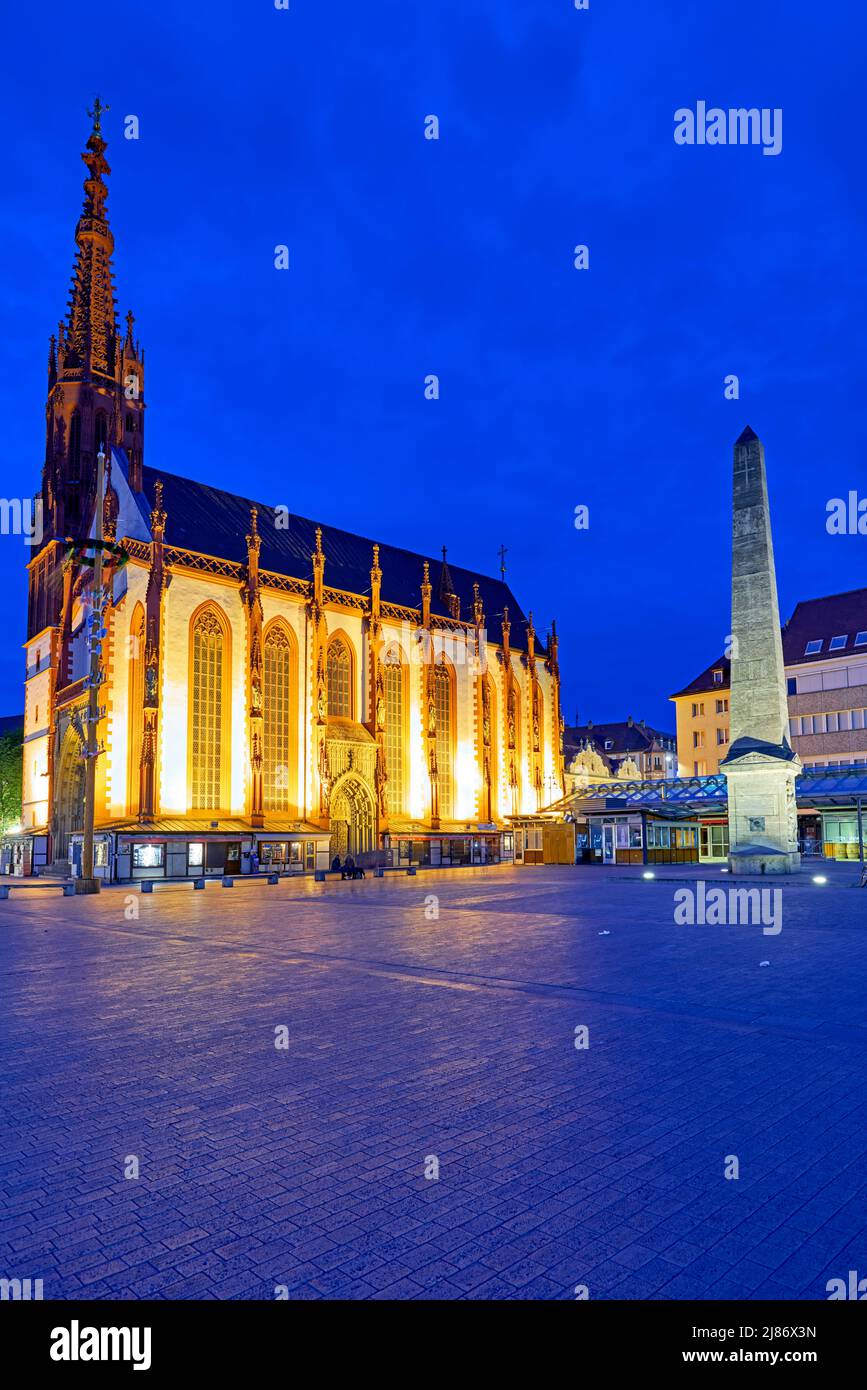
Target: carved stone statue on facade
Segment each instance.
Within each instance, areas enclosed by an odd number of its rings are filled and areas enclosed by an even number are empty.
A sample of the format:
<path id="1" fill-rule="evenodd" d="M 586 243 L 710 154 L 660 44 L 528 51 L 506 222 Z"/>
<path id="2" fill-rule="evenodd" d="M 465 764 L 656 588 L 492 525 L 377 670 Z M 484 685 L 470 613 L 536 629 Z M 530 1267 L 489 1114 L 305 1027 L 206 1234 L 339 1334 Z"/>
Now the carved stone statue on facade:
<path id="1" fill-rule="evenodd" d="M 150 705 L 156 703 L 157 689 L 157 673 L 155 661 L 151 661 L 146 665 L 145 672 L 145 702 Z"/>
<path id="2" fill-rule="evenodd" d="M 320 800 L 323 811 L 328 811 L 330 798 L 330 771 L 327 744 L 324 738 L 320 741 L 319 757 Z"/>
<path id="3" fill-rule="evenodd" d="M 324 654 L 320 650 L 317 666 L 316 691 L 317 689 L 316 702 L 317 718 L 320 723 L 325 723 L 327 718 L 327 683 L 326 679 Z"/>
<path id="4" fill-rule="evenodd" d="M 377 745 L 376 767 L 375 778 L 380 814 L 384 816 L 387 812 L 387 786 L 388 778 L 386 760 L 384 750 L 381 743 Z"/>

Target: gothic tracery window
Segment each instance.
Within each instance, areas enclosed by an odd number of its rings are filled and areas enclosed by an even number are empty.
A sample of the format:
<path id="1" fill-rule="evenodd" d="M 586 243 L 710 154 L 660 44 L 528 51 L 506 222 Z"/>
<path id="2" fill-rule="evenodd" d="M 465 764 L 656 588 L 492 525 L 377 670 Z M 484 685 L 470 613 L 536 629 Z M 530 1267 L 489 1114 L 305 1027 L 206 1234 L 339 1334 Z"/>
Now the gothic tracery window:
<path id="1" fill-rule="evenodd" d="M 264 740 L 263 761 L 264 805 L 266 811 L 288 811 L 290 807 L 290 782 L 293 771 L 291 756 L 291 738 L 293 697 L 292 682 L 292 648 L 289 633 L 281 623 L 275 623 L 266 633 L 264 647 Z"/>
<path id="2" fill-rule="evenodd" d="M 446 665 L 438 664 L 434 672 L 434 694 L 436 718 L 436 744 L 439 802 L 439 815 L 447 820 L 454 814 L 454 719 L 452 682 L 450 673 Z"/>
<path id="3" fill-rule="evenodd" d="M 223 626 L 214 609 L 205 608 L 196 619 L 193 631 L 190 683 L 191 803 L 193 809 L 221 809 L 229 744 L 224 711 L 225 695 L 227 691 L 227 663 L 226 640 Z"/>
<path id="4" fill-rule="evenodd" d="M 352 664 L 350 652 L 344 640 L 338 636 L 329 643 L 327 657 L 328 710 L 329 715 L 346 718 L 352 718 Z"/>
<path id="5" fill-rule="evenodd" d="M 143 607 L 138 603 L 133 614 L 129 635 L 128 668 L 128 787 L 127 802 L 129 815 L 136 815 L 140 807 L 140 770 L 143 735 L 144 679 L 145 659 L 145 617 Z"/>
<path id="6" fill-rule="evenodd" d="M 383 674 L 384 684 L 386 723 L 385 751 L 388 778 L 387 787 L 387 800 L 389 814 L 399 815 L 404 809 L 404 755 L 405 733 L 404 708 L 404 674 L 399 653 L 393 647 L 386 655 Z"/>

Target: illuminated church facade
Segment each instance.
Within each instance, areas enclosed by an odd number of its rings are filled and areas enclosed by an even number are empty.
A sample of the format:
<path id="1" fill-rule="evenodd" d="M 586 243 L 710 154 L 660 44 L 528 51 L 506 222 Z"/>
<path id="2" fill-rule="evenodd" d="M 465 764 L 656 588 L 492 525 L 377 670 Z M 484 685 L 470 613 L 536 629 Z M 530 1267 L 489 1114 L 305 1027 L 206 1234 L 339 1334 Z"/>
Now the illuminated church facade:
<path id="1" fill-rule="evenodd" d="M 534 813 L 563 794 L 557 629 L 542 642 L 505 583 L 456 566 L 351 534 L 174 474 L 145 462 L 145 371 L 132 315 L 118 329 L 112 275 L 113 239 L 105 211 L 107 165 L 98 104 L 83 159 L 88 170 L 69 310 L 50 346 L 42 499 L 44 542 L 30 563 L 22 819 L 36 865 L 78 863 L 84 816 L 83 728 L 92 642 L 97 641 L 101 664 L 95 806 L 97 875 L 121 879 L 246 871 L 252 865 L 309 872 L 349 853 L 388 864 L 493 862 L 512 856 L 511 818 Z M 96 600 L 92 591 L 98 455 L 104 454 L 103 526 L 106 579 Z"/>

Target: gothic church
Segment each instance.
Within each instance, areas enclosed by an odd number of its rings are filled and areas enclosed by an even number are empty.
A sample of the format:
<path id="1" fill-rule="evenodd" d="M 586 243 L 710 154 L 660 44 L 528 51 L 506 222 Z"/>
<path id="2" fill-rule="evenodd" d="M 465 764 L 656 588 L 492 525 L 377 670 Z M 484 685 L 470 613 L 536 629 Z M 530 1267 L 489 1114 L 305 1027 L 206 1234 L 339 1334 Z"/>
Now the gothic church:
<path id="1" fill-rule="evenodd" d="M 543 642 L 504 582 L 386 544 L 379 544 L 155 467 L 145 454 L 145 362 L 131 312 L 118 328 L 112 272 L 113 238 L 106 215 L 108 165 L 98 102 L 83 158 L 87 170 L 69 307 L 49 351 L 45 459 L 41 489 L 44 537 L 29 566 L 23 816 L 33 866 L 79 865 L 84 813 L 83 725 L 93 633 L 100 637 L 101 671 L 95 806 L 97 876 L 115 880 L 247 871 L 254 865 L 310 873 L 349 853 L 385 865 L 489 863 L 513 857 L 511 819 L 537 811 L 563 795 L 557 630 Z M 106 579 L 94 596 L 93 560 L 96 508 L 102 507 Z M 104 457 L 105 488 L 97 497 L 97 459 Z"/>

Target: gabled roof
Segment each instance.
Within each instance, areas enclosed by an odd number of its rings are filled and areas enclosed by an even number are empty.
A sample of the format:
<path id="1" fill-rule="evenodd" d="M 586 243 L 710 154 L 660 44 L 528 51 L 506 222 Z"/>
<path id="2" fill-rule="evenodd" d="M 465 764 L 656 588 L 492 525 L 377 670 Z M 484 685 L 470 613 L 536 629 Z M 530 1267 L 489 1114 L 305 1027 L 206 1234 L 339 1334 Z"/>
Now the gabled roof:
<path id="1" fill-rule="evenodd" d="M 569 726 L 564 729 L 564 743 L 571 747 L 589 739 L 603 754 L 607 752 L 617 754 L 636 751 L 641 752 L 649 750 L 656 738 L 667 739 L 675 743 L 675 735 L 657 730 L 645 725 L 628 720 L 601 724 L 594 723 L 583 726 Z M 609 739 L 614 746 L 606 751 L 604 745 Z"/>
<path id="2" fill-rule="evenodd" d="M 856 634 L 867 632 L 867 587 L 843 593 L 800 602 L 783 629 L 783 649 L 785 665 L 792 665 L 826 660 L 830 657 L 861 655 L 867 660 L 867 644 L 855 645 Z M 830 651 L 831 639 L 845 635 L 847 643 Z M 807 644 L 814 641 L 821 641 L 821 649 L 817 652 L 806 655 Z"/>
<path id="3" fill-rule="evenodd" d="M 726 691 L 730 686 L 730 659 L 726 656 L 722 656 L 707 668 L 687 686 L 670 697 L 676 699 L 682 696 L 718 691 Z M 714 682 L 713 673 L 717 670 L 723 670 L 723 679 L 721 683 Z"/>
<path id="4" fill-rule="evenodd" d="M 326 586 L 361 595 L 369 592 L 373 541 L 334 526 L 292 515 L 277 517 L 276 507 L 186 478 L 143 466 L 143 511 L 148 514 L 154 502 L 154 485 L 158 478 L 163 482 L 163 503 L 167 516 L 165 544 L 244 564 L 247 557 L 245 537 L 250 528 L 250 507 L 258 507 L 258 529 L 262 539 L 260 568 L 303 580 L 311 580 L 316 527 L 321 524 Z M 473 584 L 478 583 L 489 641 L 502 642 L 501 622 L 504 606 L 509 608 L 511 647 L 526 650 L 525 614 L 506 583 L 450 563 L 448 569 L 453 589 L 461 599 L 461 621 L 472 622 Z M 382 571 L 381 594 L 383 601 L 420 609 L 424 559 L 430 560 L 431 612 L 442 617 L 451 616 L 439 590 L 443 561 L 380 542 L 379 563 Z M 544 641 L 537 642 L 544 655 Z"/>
<path id="5" fill-rule="evenodd" d="M 867 661 L 867 643 L 855 644 L 858 633 L 867 633 L 867 587 L 852 591 L 799 602 L 791 617 L 782 629 L 784 666 L 817 663 L 831 658 L 857 655 Z M 730 686 L 730 661 L 728 657 L 720 657 L 688 685 L 669 698 L 676 699 L 682 696 L 726 689 Z M 713 683 L 713 670 L 722 668 L 725 677 L 721 686 Z M 831 650 L 830 643 L 834 637 L 846 637 L 846 643 Z M 821 642 L 821 650 L 807 654 L 809 642 Z"/>

